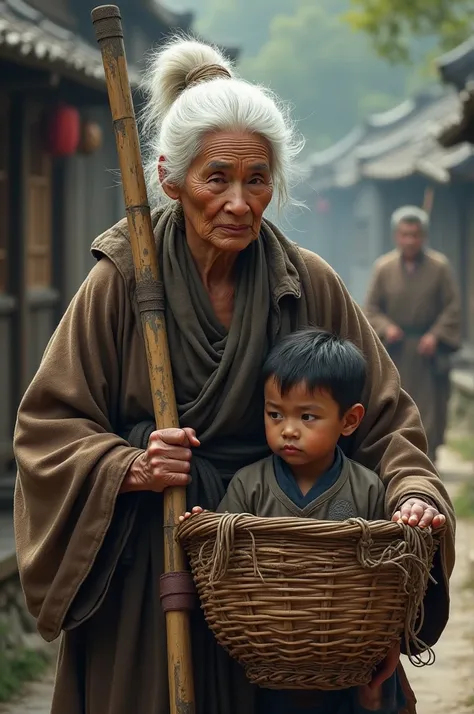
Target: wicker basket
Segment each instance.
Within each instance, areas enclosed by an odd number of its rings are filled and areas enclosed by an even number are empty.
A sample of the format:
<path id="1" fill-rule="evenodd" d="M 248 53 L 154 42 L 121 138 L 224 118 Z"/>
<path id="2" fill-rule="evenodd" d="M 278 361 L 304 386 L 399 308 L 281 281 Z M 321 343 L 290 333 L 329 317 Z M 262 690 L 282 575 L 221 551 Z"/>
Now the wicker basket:
<path id="1" fill-rule="evenodd" d="M 377 664 L 381 662 L 393 645 L 402 638 L 408 647 L 414 642 L 420 646 L 416 636 L 422 624 L 422 603 L 437 543 L 430 529 L 421 529 L 384 521 L 368 522 L 356 518 L 341 523 L 295 518 L 259 518 L 243 514 L 204 513 L 191 518 L 180 526 L 178 536 L 188 555 L 206 619 L 218 642 L 243 666 L 250 681 L 265 688 L 286 689 L 337 689 L 368 683 Z"/>

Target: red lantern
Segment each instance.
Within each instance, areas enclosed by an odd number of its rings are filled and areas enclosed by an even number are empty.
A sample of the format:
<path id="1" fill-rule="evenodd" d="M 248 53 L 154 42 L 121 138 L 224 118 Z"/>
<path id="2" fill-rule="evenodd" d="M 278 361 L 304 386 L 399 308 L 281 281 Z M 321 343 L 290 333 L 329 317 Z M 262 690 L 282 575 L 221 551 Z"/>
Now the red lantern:
<path id="1" fill-rule="evenodd" d="M 60 157 L 69 156 L 75 153 L 79 144 L 81 133 L 81 125 L 79 111 L 75 108 L 65 104 L 58 104 L 50 113 L 47 118 L 46 125 L 46 146 L 49 153 L 53 156 Z"/>

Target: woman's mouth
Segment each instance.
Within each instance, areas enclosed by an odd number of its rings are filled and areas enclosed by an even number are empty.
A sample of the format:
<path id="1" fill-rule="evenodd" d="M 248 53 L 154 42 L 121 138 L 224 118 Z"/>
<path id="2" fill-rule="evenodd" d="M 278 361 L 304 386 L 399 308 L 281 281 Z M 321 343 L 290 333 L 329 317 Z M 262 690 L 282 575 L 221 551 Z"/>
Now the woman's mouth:
<path id="1" fill-rule="evenodd" d="M 250 229 L 250 226 L 246 225 L 222 225 L 218 227 L 222 228 L 221 229 L 231 233 L 240 234 L 246 232 Z"/>

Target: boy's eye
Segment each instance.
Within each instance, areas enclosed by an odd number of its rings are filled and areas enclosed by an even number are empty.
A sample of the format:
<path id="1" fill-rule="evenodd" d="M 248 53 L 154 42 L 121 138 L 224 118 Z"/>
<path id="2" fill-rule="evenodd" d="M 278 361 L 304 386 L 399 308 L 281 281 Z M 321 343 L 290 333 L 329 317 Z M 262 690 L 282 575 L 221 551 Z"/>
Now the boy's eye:
<path id="1" fill-rule="evenodd" d="M 302 418 L 303 421 L 312 421 L 316 419 L 317 418 L 313 415 L 309 414 L 303 414 L 301 418 Z"/>
<path id="2" fill-rule="evenodd" d="M 269 411 L 267 413 L 270 418 L 270 419 L 277 420 L 282 418 L 282 415 L 279 413 L 275 411 Z"/>

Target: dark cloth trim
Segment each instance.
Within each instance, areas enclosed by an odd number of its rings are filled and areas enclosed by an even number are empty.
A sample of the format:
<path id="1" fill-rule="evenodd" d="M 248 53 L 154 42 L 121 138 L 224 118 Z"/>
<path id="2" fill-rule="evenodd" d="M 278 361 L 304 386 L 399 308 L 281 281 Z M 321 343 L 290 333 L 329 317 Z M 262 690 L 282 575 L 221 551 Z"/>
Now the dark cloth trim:
<path id="1" fill-rule="evenodd" d="M 191 572 L 183 572 L 164 573 L 160 578 L 160 597 L 163 610 L 166 613 L 172 611 L 192 611 L 196 605 L 196 591 Z"/>

